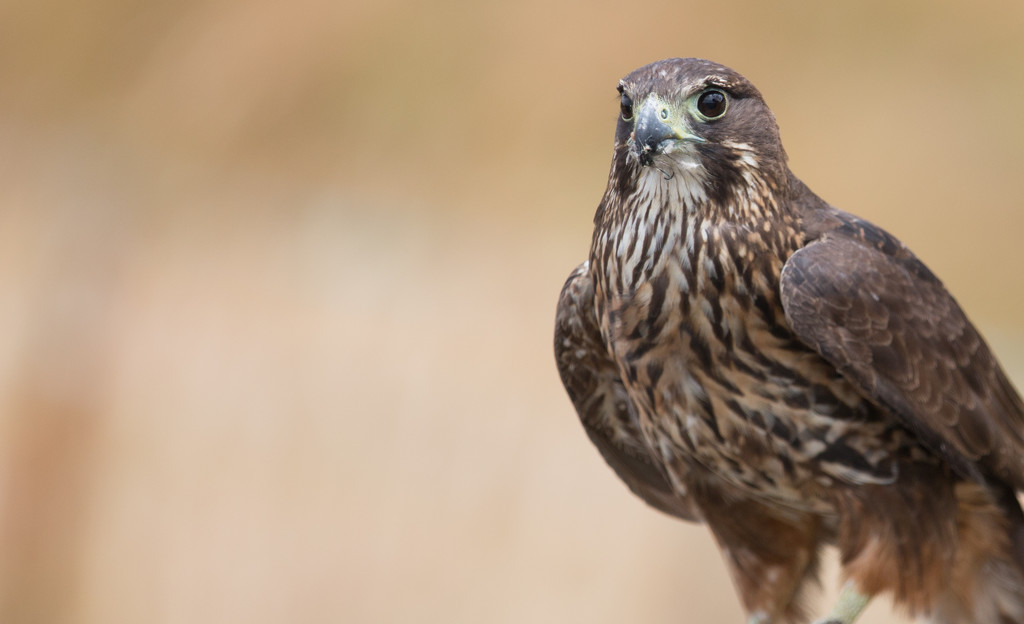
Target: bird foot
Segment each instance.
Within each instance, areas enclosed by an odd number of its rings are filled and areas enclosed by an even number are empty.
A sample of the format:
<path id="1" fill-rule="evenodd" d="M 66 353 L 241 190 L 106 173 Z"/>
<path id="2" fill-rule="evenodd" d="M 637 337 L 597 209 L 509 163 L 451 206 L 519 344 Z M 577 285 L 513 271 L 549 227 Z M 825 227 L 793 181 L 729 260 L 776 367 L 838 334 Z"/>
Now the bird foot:
<path id="1" fill-rule="evenodd" d="M 852 624 L 870 602 L 870 596 L 860 593 L 850 580 L 843 587 L 831 613 L 824 619 L 817 620 L 812 624 Z"/>
<path id="2" fill-rule="evenodd" d="M 750 614 L 746 624 L 771 624 L 771 618 L 766 613 L 758 611 Z"/>

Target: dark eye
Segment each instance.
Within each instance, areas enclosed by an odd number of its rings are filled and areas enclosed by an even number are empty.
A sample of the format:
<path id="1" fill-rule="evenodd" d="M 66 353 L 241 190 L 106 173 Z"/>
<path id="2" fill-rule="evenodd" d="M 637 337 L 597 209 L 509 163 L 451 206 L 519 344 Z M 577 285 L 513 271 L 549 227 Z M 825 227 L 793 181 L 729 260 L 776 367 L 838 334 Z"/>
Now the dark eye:
<path id="1" fill-rule="evenodd" d="M 623 120 L 628 121 L 632 119 L 633 115 L 633 102 L 630 96 L 624 92 L 621 93 L 620 104 L 621 115 Z"/>
<path id="2" fill-rule="evenodd" d="M 727 97 L 722 91 L 711 89 L 699 94 L 697 101 L 697 108 L 700 114 L 709 119 L 716 119 L 724 115 L 727 107 Z"/>

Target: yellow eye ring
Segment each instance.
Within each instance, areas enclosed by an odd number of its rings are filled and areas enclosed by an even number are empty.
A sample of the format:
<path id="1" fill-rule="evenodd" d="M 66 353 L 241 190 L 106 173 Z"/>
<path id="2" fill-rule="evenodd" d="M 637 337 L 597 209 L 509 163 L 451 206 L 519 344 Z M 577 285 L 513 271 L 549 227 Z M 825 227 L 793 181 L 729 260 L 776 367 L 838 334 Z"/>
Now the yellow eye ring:
<path id="1" fill-rule="evenodd" d="M 698 113 L 706 120 L 713 120 L 721 118 L 725 113 L 728 107 L 728 98 L 724 92 L 718 89 L 707 89 L 698 95 L 696 99 L 696 108 Z"/>

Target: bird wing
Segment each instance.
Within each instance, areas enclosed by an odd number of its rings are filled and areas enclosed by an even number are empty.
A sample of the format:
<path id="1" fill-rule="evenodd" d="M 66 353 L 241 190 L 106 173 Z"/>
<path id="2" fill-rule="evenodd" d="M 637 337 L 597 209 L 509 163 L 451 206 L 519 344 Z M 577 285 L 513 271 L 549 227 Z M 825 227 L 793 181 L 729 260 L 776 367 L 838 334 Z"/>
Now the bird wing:
<path id="1" fill-rule="evenodd" d="M 563 383 L 589 437 L 609 465 L 634 493 L 650 505 L 668 514 L 687 520 L 700 520 L 700 513 L 693 501 L 674 490 L 660 466 L 653 461 L 641 436 L 634 407 L 623 384 L 616 366 L 602 340 L 593 303 L 594 290 L 587 263 L 583 263 L 571 274 L 561 292 L 557 310 L 554 343 L 557 366 Z"/>
<path id="2" fill-rule="evenodd" d="M 1024 405 L 981 336 L 939 280 L 899 240 L 868 222 L 845 215 L 841 225 L 791 255 L 781 273 L 781 298 L 787 320 L 798 337 L 838 369 L 867 399 L 888 409 L 930 449 L 944 457 L 961 474 L 980 480 L 983 473 L 996 475 L 1019 490 L 1024 489 Z"/>

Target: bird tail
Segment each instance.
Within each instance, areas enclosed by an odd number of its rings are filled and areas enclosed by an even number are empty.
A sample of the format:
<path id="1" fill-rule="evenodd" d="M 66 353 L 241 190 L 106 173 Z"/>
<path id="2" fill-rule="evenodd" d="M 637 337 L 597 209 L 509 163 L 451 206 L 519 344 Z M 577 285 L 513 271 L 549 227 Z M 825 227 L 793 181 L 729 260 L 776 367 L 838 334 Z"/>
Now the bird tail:
<path id="1" fill-rule="evenodd" d="M 953 563 L 951 581 L 947 590 L 937 601 L 929 619 L 934 624 L 1024 624 L 1024 514 L 1014 492 L 1008 487 L 995 494 L 988 486 L 970 482 L 961 482 L 956 486 L 958 543 Z"/>

